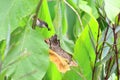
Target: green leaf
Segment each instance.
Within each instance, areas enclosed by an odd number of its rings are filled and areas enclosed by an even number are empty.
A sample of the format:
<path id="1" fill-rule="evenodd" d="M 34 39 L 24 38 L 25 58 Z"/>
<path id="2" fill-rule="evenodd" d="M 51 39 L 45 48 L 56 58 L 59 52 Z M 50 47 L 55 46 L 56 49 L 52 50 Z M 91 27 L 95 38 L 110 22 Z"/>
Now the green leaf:
<path id="1" fill-rule="evenodd" d="M 3 70 L 5 71 L 1 71 L 0 74 L 0 80 L 5 80 L 5 78 L 7 70 Z"/>
<path id="2" fill-rule="evenodd" d="M 88 3 L 85 1 L 81 1 L 79 5 L 79 8 L 87 13 L 91 15 L 92 14 L 92 10 L 90 6 L 86 4 Z"/>
<path id="3" fill-rule="evenodd" d="M 96 1 L 92 0 L 81 0 L 80 3 L 80 4 L 84 5 L 85 2 L 86 3 L 87 1 L 87 4 L 90 8 L 91 6 L 92 13 L 95 18 L 99 17 L 98 16 L 96 7 L 96 3 L 95 3 L 97 0 Z M 100 4 L 102 0 L 100 0 L 99 2 Z M 86 9 L 86 11 L 87 11 L 87 10 Z M 82 4 L 82 3 L 83 3 L 83 4 Z"/>
<path id="4" fill-rule="evenodd" d="M 50 64 L 47 72 L 43 79 L 44 80 L 62 80 L 62 74 L 58 71 L 57 66 L 53 63 L 51 62 Z"/>
<path id="5" fill-rule="evenodd" d="M 74 26 L 73 27 L 73 32 L 75 39 L 76 40 L 79 36 L 82 30 L 80 27 L 80 24 L 78 20 L 76 20 L 76 22 Z"/>
<path id="6" fill-rule="evenodd" d="M 47 28 L 42 28 L 39 30 L 38 31 L 43 35 L 44 35 L 45 38 L 50 38 L 55 32 L 52 21 L 48 7 L 47 0 L 43 0 L 42 5 L 41 5 L 38 17 L 42 20 L 46 22 L 47 23 L 49 28 L 50 28 L 50 30 L 49 32 Z"/>
<path id="7" fill-rule="evenodd" d="M 63 76 L 62 80 L 86 80 L 86 79 L 80 71 L 79 69 L 73 68 L 72 69 L 72 70 L 66 72 Z"/>
<path id="8" fill-rule="evenodd" d="M 109 78 L 109 80 L 117 80 L 118 79 L 115 73 L 111 74 L 111 76 Z"/>
<path id="9" fill-rule="evenodd" d="M 54 8 L 56 3 L 56 1 L 48 1 L 48 6 L 50 13 L 51 18 L 52 20 L 53 21 L 55 17 L 55 12 Z"/>
<path id="10" fill-rule="evenodd" d="M 73 41 L 68 39 L 64 36 L 60 39 L 60 45 L 62 48 L 64 50 L 70 54 L 73 54 L 74 50 L 74 45 Z"/>
<path id="11" fill-rule="evenodd" d="M 62 16 L 61 10 L 60 3 L 61 2 L 57 1 L 55 7 L 55 17 L 53 21 L 53 26 L 54 24 L 56 34 L 60 35 L 61 33 L 61 27 L 60 29 L 62 22 L 61 23 L 62 20 L 61 16 Z"/>
<path id="12" fill-rule="evenodd" d="M 57 1 L 55 7 L 55 17 L 53 21 L 54 26 L 56 30 L 56 34 L 60 37 L 67 32 L 67 26 L 68 28 L 67 19 L 66 12 L 66 8 L 65 4 L 61 1 Z"/>
<path id="13" fill-rule="evenodd" d="M 105 62 L 109 60 L 112 56 L 114 56 L 113 50 L 112 52 L 108 53 L 104 58 L 95 64 L 95 66 L 99 66 L 103 64 L 105 64 Z"/>
<path id="14" fill-rule="evenodd" d="M 0 61 L 1 63 L 4 58 L 4 54 L 6 46 L 6 42 L 7 41 L 4 40 L 0 41 Z"/>
<path id="15" fill-rule="evenodd" d="M 48 47 L 45 43 L 41 34 L 39 34 L 34 30 L 27 28 L 29 27 L 25 28 L 22 28 L 18 27 L 11 35 L 10 45 L 8 54 L 5 58 L 5 61 L 3 63 L 3 70 L 6 69 L 8 69 L 7 74 L 8 76 L 12 75 L 12 78 L 16 80 L 22 79 L 23 80 L 41 80 L 45 74 L 47 70 L 49 62 L 48 51 Z"/>
<path id="16" fill-rule="evenodd" d="M 73 71 L 69 71 L 64 75 L 62 80 L 83 80 L 78 74 Z"/>
<path id="17" fill-rule="evenodd" d="M 114 24 L 115 23 L 115 19 L 116 17 L 120 12 L 120 7 L 119 3 L 120 5 L 120 0 L 105 0 L 105 11 L 107 15 L 107 16 L 112 23 Z"/>
<path id="18" fill-rule="evenodd" d="M 120 51 L 120 37 L 117 38 L 117 43 L 118 51 Z M 117 36 L 120 36 L 120 30 L 118 31 L 117 32 Z M 120 59 L 120 54 L 119 57 Z M 119 27 L 120 29 L 120 26 Z"/>
<path id="19" fill-rule="evenodd" d="M 101 29 L 102 32 L 104 29 L 105 31 L 106 27 L 108 27 L 108 25 L 106 21 L 100 17 L 97 19 L 97 20 Z"/>
<path id="20" fill-rule="evenodd" d="M 77 28 L 78 27 L 81 31 L 84 27 L 82 26 L 84 26 L 81 19 L 81 14 L 80 16 L 81 11 L 77 6 L 75 3 L 75 1 L 69 0 L 65 1 L 67 0 L 64 0 L 64 1 L 68 7 L 67 8 L 67 12 L 68 26 L 68 36 L 71 40 L 75 41 L 76 40 L 76 36 L 74 30 L 75 32 L 75 26 Z M 72 16 L 71 17 L 71 15 L 72 15 Z M 78 22 L 77 23 L 77 21 L 78 21 Z M 78 30 L 78 32 L 79 32 L 79 31 Z M 78 36 L 78 35 L 77 34 L 77 36 Z"/>
<path id="21" fill-rule="evenodd" d="M 62 34 L 65 34 L 67 31 L 68 25 L 67 20 L 66 7 L 64 3 L 62 1 L 61 5 L 62 17 Z"/>
<path id="22" fill-rule="evenodd" d="M 0 42 L 1 40 L 6 38 L 8 29 L 8 25 L 12 26 L 11 27 L 11 31 L 9 32 L 11 32 L 16 28 L 17 28 L 18 25 L 19 27 L 19 23 L 22 19 L 23 18 L 31 14 L 32 12 L 35 8 L 38 2 L 38 0 L 3 0 L 5 1 L 0 0 L 0 18 L 1 16 L 0 21 Z"/>
<path id="23" fill-rule="evenodd" d="M 87 80 L 91 80 L 92 78 L 92 69 L 94 65 L 95 57 L 95 52 L 90 39 L 89 34 L 89 28 L 90 28 L 92 33 L 95 40 L 96 42 L 97 38 L 98 24 L 94 18 L 91 18 L 91 19 L 88 26 L 86 26 L 84 30 L 81 34 L 76 42 L 74 50 L 75 51 L 73 56 L 78 63 L 78 64 L 82 70 L 81 70 L 83 74 Z"/>
<path id="24" fill-rule="evenodd" d="M 101 79 L 101 75 L 100 77 L 102 69 L 102 65 L 101 65 L 97 67 L 95 67 L 95 71 L 94 74 L 95 72 L 93 80 L 97 80 Z"/>
<path id="25" fill-rule="evenodd" d="M 68 34 L 69 39 L 74 40 L 75 40 L 74 33 L 73 35 L 74 31 L 73 33 L 74 26 L 77 20 L 76 14 L 73 12 L 71 8 L 67 6 L 67 14 L 68 26 L 68 31 L 67 36 Z M 71 15 L 72 15 L 72 16 L 71 17 Z"/>

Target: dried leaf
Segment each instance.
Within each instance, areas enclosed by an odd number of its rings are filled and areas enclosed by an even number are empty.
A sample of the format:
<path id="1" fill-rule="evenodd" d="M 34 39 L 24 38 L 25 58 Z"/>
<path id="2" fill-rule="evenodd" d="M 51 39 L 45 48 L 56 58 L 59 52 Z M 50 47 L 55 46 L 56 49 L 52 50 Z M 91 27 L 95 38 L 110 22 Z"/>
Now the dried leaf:
<path id="1" fill-rule="evenodd" d="M 69 70 L 70 70 L 70 67 L 68 63 L 68 60 L 60 56 L 55 52 L 50 49 L 49 51 L 50 55 L 50 60 L 54 63 L 55 63 L 59 71 L 64 73 Z"/>
<path id="2" fill-rule="evenodd" d="M 57 67 L 60 72 L 64 73 L 69 70 L 70 70 L 70 66 L 77 66 L 77 63 L 76 62 L 72 60 L 72 55 L 69 54 L 60 47 L 60 42 L 61 41 L 57 40 L 57 36 L 56 35 L 54 36 L 48 40 L 45 40 L 46 43 L 49 44 L 50 48 L 49 52 L 50 56 L 50 60 L 54 63 L 55 63 Z"/>

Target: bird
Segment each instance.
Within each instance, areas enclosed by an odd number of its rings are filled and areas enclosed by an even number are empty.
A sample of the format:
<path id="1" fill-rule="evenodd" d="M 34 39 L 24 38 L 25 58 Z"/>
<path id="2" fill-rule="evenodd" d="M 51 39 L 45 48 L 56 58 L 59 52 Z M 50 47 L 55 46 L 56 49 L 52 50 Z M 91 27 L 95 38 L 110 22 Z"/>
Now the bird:
<path id="1" fill-rule="evenodd" d="M 41 28 L 45 28 L 45 26 L 48 30 L 49 31 L 50 31 L 50 27 L 49 29 L 47 22 L 41 20 L 37 18 L 36 22 L 36 26 L 40 27 Z"/>

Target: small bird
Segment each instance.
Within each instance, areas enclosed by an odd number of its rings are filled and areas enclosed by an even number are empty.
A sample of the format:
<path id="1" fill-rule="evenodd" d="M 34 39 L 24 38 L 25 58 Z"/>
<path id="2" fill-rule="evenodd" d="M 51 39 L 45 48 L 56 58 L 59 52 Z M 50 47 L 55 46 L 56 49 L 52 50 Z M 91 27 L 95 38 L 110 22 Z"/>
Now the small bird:
<path id="1" fill-rule="evenodd" d="M 49 28 L 47 23 L 46 22 L 39 19 L 37 19 L 36 24 L 38 26 L 41 28 L 47 27 L 45 28 L 49 29 L 47 30 L 50 31 L 50 28 Z"/>

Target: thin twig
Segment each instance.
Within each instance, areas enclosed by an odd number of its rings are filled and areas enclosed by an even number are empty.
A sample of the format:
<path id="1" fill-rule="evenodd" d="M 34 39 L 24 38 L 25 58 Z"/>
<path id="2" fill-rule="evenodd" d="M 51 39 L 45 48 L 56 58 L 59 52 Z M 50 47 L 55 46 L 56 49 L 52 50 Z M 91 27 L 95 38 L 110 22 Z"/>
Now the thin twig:
<path id="1" fill-rule="evenodd" d="M 95 70 L 95 68 L 96 70 L 95 65 L 97 61 L 98 55 L 98 44 L 100 33 L 100 27 L 98 27 L 98 32 L 96 45 L 96 51 L 95 49 L 96 56 L 94 64 L 94 66 L 92 74 L 92 80 L 94 80 Z"/>
<path id="2" fill-rule="evenodd" d="M 114 46 L 115 52 L 115 56 L 117 67 L 117 76 L 118 80 L 119 80 L 119 66 L 118 59 L 118 55 L 117 44 L 116 46 L 117 42 L 116 43 L 117 39 L 117 33 L 115 33 L 116 26 L 114 25 L 113 24 L 113 28 L 112 31 L 113 29 L 114 41 Z"/>
<path id="3" fill-rule="evenodd" d="M 39 11 L 41 5 L 43 0 L 40 0 L 37 6 L 35 14 L 33 18 L 33 21 L 32 28 L 35 29 L 37 19 Z"/>
<path id="4" fill-rule="evenodd" d="M 105 32 L 105 34 L 103 42 L 101 46 L 101 47 L 98 52 L 100 56 L 98 57 L 101 58 L 104 46 L 107 38 L 107 34 L 109 29 L 109 26 L 108 26 Z"/>
<path id="5" fill-rule="evenodd" d="M 108 80 L 109 75 L 110 71 L 110 67 L 113 59 L 113 57 L 110 57 L 107 68 L 106 73 L 106 75 L 104 79 L 107 80 Z M 110 49 L 108 53 L 109 55 L 110 51 Z"/>
<path id="6" fill-rule="evenodd" d="M 2 62 L 0 60 L 0 74 L 2 70 Z"/>
<path id="7" fill-rule="evenodd" d="M 75 9 L 65 0 L 64 0 L 65 4 L 66 4 L 75 12 L 78 17 L 78 19 L 82 29 L 82 31 L 84 27 L 83 26 L 82 21 L 79 15 L 79 14 L 76 9 Z"/>

